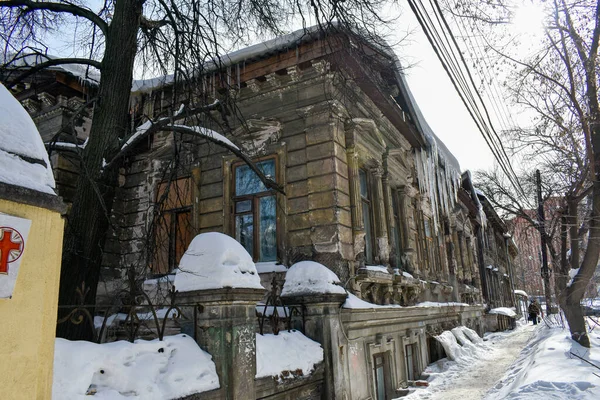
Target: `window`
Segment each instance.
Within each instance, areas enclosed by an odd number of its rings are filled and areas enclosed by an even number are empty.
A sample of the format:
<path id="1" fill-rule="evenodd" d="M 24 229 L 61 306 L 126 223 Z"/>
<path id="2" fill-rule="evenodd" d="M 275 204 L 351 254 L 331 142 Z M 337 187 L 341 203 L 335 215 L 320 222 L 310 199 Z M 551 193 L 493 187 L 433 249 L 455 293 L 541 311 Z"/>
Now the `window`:
<path id="1" fill-rule="evenodd" d="M 376 388 L 376 400 L 387 400 L 386 391 L 387 384 L 386 379 L 386 371 L 385 358 L 383 354 L 374 355 L 375 384 Z"/>
<path id="2" fill-rule="evenodd" d="M 156 274 L 167 274 L 177 267 L 181 258 L 192 239 L 194 230 L 192 220 L 192 180 L 189 176 L 171 181 L 159 183 L 156 200 L 158 211 L 155 221 L 155 245 L 153 261 L 151 267 L 152 272 Z"/>
<path id="3" fill-rule="evenodd" d="M 405 356 L 407 376 L 407 380 L 411 381 L 415 381 L 419 373 L 418 358 L 418 348 L 416 343 L 412 343 L 414 344 L 409 344 L 405 346 Z"/>
<path id="4" fill-rule="evenodd" d="M 428 269 L 433 266 L 434 260 L 432 256 L 433 240 L 431 229 L 430 219 L 428 217 L 422 216 L 421 244 L 421 258 L 424 266 Z"/>
<path id="5" fill-rule="evenodd" d="M 277 261 L 276 211 L 276 193 L 272 190 L 268 190 L 263 183 L 247 164 L 239 164 L 234 166 L 234 196 L 233 200 L 234 214 L 234 232 L 236 240 L 241 243 L 256 262 L 263 261 Z M 276 177 L 276 158 L 269 158 L 255 163 L 265 176 Z"/>
<path id="6" fill-rule="evenodd" d="M 392 198 L 392 205 L 394 221 L 394 226 L 392 232 L 394 244 L 395 244 L 396 254 L 395 266 L 398 268 L 401 268 L 401 258 L 403 250 L 403 233 L 402 226 L 403 220 L 400 209 L 398 205 L 398 196 L 395 192 Z"/>
<path id="7" fill-rule="evenodd" d="M 372 217 L 372 199 L 369 187 L 369 180 L 366 171 L 361 169 L 359 170 L 360 190 L 362 209 L 363 224 L 365 232 L 365 261 L 371 264 L 374 260 L 374 239 Z"/>

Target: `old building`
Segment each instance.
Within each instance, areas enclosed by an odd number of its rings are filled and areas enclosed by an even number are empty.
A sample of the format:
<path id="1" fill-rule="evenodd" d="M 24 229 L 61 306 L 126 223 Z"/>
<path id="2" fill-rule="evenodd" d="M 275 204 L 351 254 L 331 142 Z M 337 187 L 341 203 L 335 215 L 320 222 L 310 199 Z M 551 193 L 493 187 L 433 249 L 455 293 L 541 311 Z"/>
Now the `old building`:
<path id="1" fill-rule="evenodd" d="M 462 176 L 458 162 L 428 126 L 413 98 L 395 56 L 385 45 L 369 42 L 353 33 L 332 31 L 323 34 L 301 31 L 227 55 L 220 64 L 207 66 L 202 75 L 180 87 L 167 77 L 135 82 L 131 99 L 132 136 L 124 139 L 124 157 L 112 215 L 112 228 L 104 248 L 102 281 L 97 302 L 112 305 L 130 301 L 128 287 L 137 282 L 157 303 L 165 296 L 179 262 L 192 238 L 199 233 L 216 231 L 235 237 L 253 258 L 266 288 L 271 280 L 284 281 L 287 268 L 300 261 L 311 260 L 323 264 L 339 277 L 343 286 L 358 297 L 375 305 L 396 305 L 401 307 L 358 309 L 341 307 L 346 297 L 299 297 L 307 320 L 305 334 L 321 343 L 325 351 L 323 394 L 327 398 L 393 398 L 416 380 L 428 363 L 444 356 L 433 336 L 458 325 L 467 325 L 482 333 L 483 303 L 493 307 L 512 305 L 510 262 L 514 250 L 503 223 L 483 196 L 477 195 L 467 174 Z M 200 135 L 183 134 L 166 130 L 137 140 L 138 126 L 163 117 L 171 118 L 177 125 L 194 127 Z M 227 142 L 250 156 L 261 173 L 275 182 L 281 190 L 267 187 L 247 164 L 217 143 Z M 189 108 L 218 103 L 215 112 L 197 115 L 177 111 L 183 102 Z"/>

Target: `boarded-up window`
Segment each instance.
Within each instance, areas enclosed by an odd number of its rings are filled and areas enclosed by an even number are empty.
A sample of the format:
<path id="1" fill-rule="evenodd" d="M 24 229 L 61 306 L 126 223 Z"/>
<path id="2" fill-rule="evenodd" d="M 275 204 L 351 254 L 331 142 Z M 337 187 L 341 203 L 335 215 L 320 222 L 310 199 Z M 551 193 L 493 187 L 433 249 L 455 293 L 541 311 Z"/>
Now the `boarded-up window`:
<path id="1" fill-rule="evenodd" d="M 158 210 L 155 221 L 155 235 L 154 258 L 152 264 L 152 272 L 156 274 L 165 274 L 171 272 L 178 264 L 193 237 L 192 209 L 193 201 L 192 179 L 188 177 L 160 183 L 158 187 L 156 199 L 156 206 Z"/>

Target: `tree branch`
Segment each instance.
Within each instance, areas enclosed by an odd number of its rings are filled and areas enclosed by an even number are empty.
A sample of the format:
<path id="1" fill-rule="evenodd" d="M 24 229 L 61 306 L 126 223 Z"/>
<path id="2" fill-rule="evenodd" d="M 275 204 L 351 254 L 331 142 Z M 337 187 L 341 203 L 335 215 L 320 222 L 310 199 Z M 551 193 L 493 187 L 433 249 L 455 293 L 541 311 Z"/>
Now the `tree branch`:
<path id="1" fill-rule="evenodd" d="M 57 59 L 50 59 L 46 61 L 32 66 L 26 71 L 20 75 L 10 82 L 7 86 L 11 87 L 20 82 L 26 78 L 44 69 L 54 66 L 58 65 L 75 64 L 82 64 L 91 66 L 101 70 L 101 63 L 97 61 L 85 58 L 59 58 Z M 18 69 L 22 69 L 24 67 L 18 67 Z"/>
<path id="2" fill-rule="evenodd" d="M 265 185 L 268 189 L 272 189 L 280 193 L 285 195 L 284 188 L 272 179 L 264 175 L 264 174 L 247 155 L 240 150 L 237 146 L 233 146 L 227 143 L 207 135 L 205 135 L 189 127 L 177 125 L 170 125 L 162 128 L 162 130 L 167 130 L 179 133 L 192 135 L 204 138 L 229 150 L 247 164 L 253 172 L 255 172 L 258 177 Z"/>
<path id="3" fill-rule="evenodd" d="M 6 1 L 0 1 L 0 7 L 5 7 L 12 8 L 21 7 L 26 10 L 44 10 L 61 13 L 67 13 L 87 19 L 98 27 L 103 33 L 106 36 L 108 29 L 108 24 L 98 15 L 89 9 L 88 9 L 69 3 L 44 2 L 28 0 L 10 0 Z"/>

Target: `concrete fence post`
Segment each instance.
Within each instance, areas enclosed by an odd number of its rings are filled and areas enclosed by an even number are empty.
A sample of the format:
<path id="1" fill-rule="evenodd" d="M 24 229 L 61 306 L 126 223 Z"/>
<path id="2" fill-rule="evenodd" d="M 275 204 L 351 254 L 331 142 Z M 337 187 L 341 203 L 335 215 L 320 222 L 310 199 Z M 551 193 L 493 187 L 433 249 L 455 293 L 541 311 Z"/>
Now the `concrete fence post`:
<path id="1" fill-rule="evenodd" d="M 200 347 L 212 355 L 216 366 L 222 392 L 221 398 L 229 400 L 255 400 L 256 350 L 256 304 L 264 297 L 264 290 L 260 289 L 234 288 L 224 288 L 177 293 L 177 303 L 181 305 L 182 311 L 186 317 L 182 323 L 182 332 L 188 334 L 194 338 Z M 188 306 L 197 303 L 200 307 Z"/>

